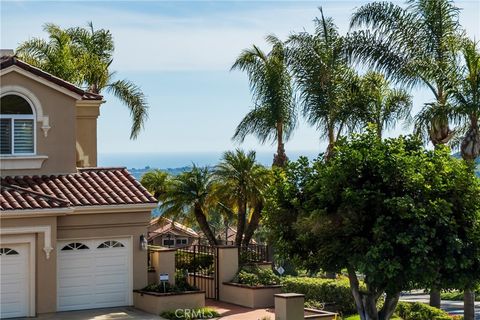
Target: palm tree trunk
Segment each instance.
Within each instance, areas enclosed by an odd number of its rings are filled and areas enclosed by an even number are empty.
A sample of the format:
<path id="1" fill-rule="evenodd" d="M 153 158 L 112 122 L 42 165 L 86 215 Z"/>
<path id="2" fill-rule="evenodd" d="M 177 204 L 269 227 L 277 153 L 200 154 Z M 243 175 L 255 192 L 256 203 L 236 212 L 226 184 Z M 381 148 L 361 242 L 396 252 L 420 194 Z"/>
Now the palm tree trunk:
<path id="1" fill-rule="evenodd" d="M 467 131 L 463 140 L 461 144 L 461 154 L 463 159 L 467 161 L 474 161 L 480 154 L 480 131 L 478 123 L 478 119 L 475 117 L 471 117 L 471 122 L 468 131 Z"/>
<path id="2" fill-rule="evenodd" d="M 475 320 L 475 294 L 474 290 L 466 289 L 465 288 L 464 295 L 464 320 Z"/>
<path id="3" fill-rule="evenodd" d="M 430 298 L 429 305 L 433 307 L 440 308 L 441 304 L 441 299 L 440 290 L 436 288 L 432 288 L 430 292 Z"/>
<path id="4" fill-rule="evenodd" d="M 277 153 L 274 155 L 273 166 L 281 167 L 281 168 L 285 167 L 285 165 L 288 159 L 285 152 L 283 138 L 283 124 L 284 123 L 280 122 L 277 125 Z"/>
<path id="5" fill-rule="evenodd" d="M 245 231 L 245 233 L 243 241 L 243 245 L 246 246 L 249 244 L 254 234 L 254 233 L 258 226 L 260 221 L 262 209 L 263 209 L 263 204 L 259 203 L 261 204 L 257 204 L 253 210 L 252 215 L 250 219 L 250 221 Z"/>
<path id="6" fill-rule="evenodd" d="M 242 195 L 241 194 L 241 199 L 239 199 L 238 207 L 237 226 L 237 232 L 235 238 L 235 245 L 237 246 L 241 246 L 244 232 L 245 231 L 246 217 L 246 209 L 247 211 L 246 205 L 246 201 L 244 200 Z"/>
<path id="7" fill-rule="evenodd" d="M 327 160 L 332 156 L 333 150 L 335 146 L 335 136 L 334 129 L 333 127 L 329 127 L 328 130 L 328 145 L 325 154 L 326 161 Z"/>
<path id="8" fill-rule="evenodd" d="M 196 220 L 200 228 L 204 234 L 208 241 L 211 246 L 215 246 L 218 244 L 214 234 L 211 229 L 207 221 L 205 214 L 204 215 L 203 210 L 199 205 L 195 205 L 194 212 Z"/>

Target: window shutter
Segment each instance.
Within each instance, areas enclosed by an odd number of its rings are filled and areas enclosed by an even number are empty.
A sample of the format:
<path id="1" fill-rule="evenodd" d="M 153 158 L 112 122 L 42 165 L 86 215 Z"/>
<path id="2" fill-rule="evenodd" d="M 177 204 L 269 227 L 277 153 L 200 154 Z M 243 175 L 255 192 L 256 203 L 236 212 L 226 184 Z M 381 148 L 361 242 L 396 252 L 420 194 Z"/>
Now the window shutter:
<path id="1" fill-rule="evenodd" d="M 0 119 L 0 154 L 10 154 L 12 153 L 11 146 L 12 139 L 11 132 L 11 119 Z"/>
<path id="2" fill-rule="evenodd" d="M 29 119 L 14 120 L 14 151 L 16 154 L 21 153 L 34 153 L 34 134 L 33 129 L 34 125 L 33 120 Z"/>

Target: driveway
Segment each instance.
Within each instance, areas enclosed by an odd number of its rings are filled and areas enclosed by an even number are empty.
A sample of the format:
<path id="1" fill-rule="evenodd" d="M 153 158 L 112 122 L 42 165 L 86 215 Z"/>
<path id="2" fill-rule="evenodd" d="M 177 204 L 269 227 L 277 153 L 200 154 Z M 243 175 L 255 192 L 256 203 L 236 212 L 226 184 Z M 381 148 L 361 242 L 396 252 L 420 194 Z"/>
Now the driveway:
<path id="1" fill-rule="evenodd" d="M 164 320 L 164 318 L 150 314 L 144 312 L 139 310 L 132 307 L 119 307 L 117 308 L 113 308 L 93 309 L 77 311 L 65 312 L 60 312 L 47 314 L 43 314 L 37 317 L 33 319 L 49 320 L 119 320 Z M 33 318 L 23 318 L 26 320 L 32 319 Z"/>

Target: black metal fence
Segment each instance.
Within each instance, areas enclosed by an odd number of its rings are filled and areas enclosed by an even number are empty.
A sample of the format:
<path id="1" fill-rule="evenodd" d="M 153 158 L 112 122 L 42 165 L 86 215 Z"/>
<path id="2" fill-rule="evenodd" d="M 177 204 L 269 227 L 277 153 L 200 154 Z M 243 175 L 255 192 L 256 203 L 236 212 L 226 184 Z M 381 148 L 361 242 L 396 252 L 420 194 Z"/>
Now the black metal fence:
<path id="1" fill-rule="evenodd" d="M 241 246 L 239 249 L 239 260 L 240 264 L 264 263 L 268 262 L 269 258 L 268 249 L 268 245 L 258 244 L 250 244 L 246 246 Z"/>
<path id="2" fill-rule="evenodd" d="M 207 245 L 192 245 L 181 248 L 178 248 L 176 252 L 175 258 L 177 281 L 185 281 L 190 285 L 205 292 L 207 298 L 217 299 L 218 295 L 218 278 L 217 274 L 218 258 L 218 248 Z"/>

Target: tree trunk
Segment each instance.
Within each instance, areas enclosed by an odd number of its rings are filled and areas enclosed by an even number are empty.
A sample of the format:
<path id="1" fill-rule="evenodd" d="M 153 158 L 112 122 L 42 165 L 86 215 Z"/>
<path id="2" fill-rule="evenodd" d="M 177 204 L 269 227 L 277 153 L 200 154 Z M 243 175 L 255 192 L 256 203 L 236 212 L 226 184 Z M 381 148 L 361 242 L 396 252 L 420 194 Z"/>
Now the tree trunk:
<path id="1" fill-rule="evenodd" d="M 430 300 L 429 302 L 430 306 L 438 308 L 440 308 L 441 304 L 441 301 L 440 290 L 435 288 L 432 288 L 430 292 Z"/>
<path id="2" fill-rule="evenodd" d="M 281 168 L 285 167 L 286 163 L 288 159 L 285 152 L 283 138 L 283 123 L 279 122 L 277 125 L 277 152 L 274 156 L 273 165 Z"/>
<path id="3" fill-rule="evenodd" d="M 400 294 L 401 293 L 397 293 L 393 294 L 387 294 L 386 298 L 385 299 L 384 304 L 382 308 L 379 313 L 379 319 L 382 320 L 386 320 L 390 319 L 393 315 L 394 313 L 399 300 Z"/>
<path id="4" fill-rule="evenodd" d="M 243 245 L 246 246 L 249 244 L 253 236 L 255 231 L 258 227 L 260 220 L 263 207 L 263 204 L 259 203 L 260 204 L 257 204 L 253 210 L 252 215 L 250 219 L 250 221 L 245 231 L 245 234 L 243 240 Z"/>
<path id="5" fill-rule="evenodd" d="M 325 154 L 325 159 L 327 160 L 332 156 L 335 145 L 335 140 L 336 142 L 334 129 L 329 127 L 328 130 L 328 145 Z"/>
<path id="6" fill-rule="evenodd" d="M 200 205 L 196 204 L 194 210 L 195 217 L 198 224 L 208 241 L 210 245 L 215 246 L 218 244 L 217 240 L 208 223 L 206 217 L 203 212 L 203 210 L 200 206 Z"/>
<path id="7" fill-rule="evenodd" d="M 246 206 L 246 202 L 243 198 L 245 196 L 241 195 L 238 195 L 241 197 L 238 201 L 238 205 L 237 226 L 237 230 L 235 238 L 235 245 L 237 246 L 241 246 L 244 233 L 245 229 L 246 219 L 246 212 L 247 208 Z"/>
<path id="8" fill-rule="evenodd" d="M 475 320 L 475 291 L 470 289 L 465 289 L 464 294 L 464 320 Z"/>
<path id="9" fill-rule="evenodd" d="M 480 154 L 480 130 L 478 124 L 477 118 L 472 118 L 471 121 L 472 122 L 461 143 L 461 154 L 463 159 L 467 161 L 474 161 Z"/>

